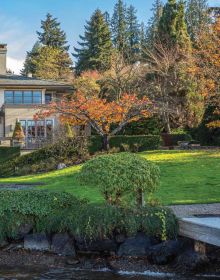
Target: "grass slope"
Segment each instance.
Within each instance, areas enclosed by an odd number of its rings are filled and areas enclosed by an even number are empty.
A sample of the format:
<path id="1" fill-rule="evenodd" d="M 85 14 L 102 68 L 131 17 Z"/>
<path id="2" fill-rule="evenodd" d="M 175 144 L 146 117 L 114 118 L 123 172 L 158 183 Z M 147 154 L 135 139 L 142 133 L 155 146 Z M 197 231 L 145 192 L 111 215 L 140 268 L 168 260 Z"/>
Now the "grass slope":
<path id="1" fill-rule="evenodd" d="M 159 165 L 161 172 L 161 185 L 156 194 L 155 195 L 164 205 L 175 204 L 206 203 L 220 202 L 220 151 L 152 151 L 140 153 L 141 156 L 154 162 Z M 103 202 L 102 196 L 100 194 L 98 188 L 91 186 L 80 186 L 76 179 L 76 173 L 80 171 L 80 166 L 74 166 L 63 170 L 51 172 L 43 174 L 33 175 L 22 177 L 4 179 L 0 179 L 0 184 L 7 183 L 44 183 L 44 185 L 38 188 L 60 191 L 67 191 L 78 197 L 89 199 L 92 203 L 99 203 Z"/>

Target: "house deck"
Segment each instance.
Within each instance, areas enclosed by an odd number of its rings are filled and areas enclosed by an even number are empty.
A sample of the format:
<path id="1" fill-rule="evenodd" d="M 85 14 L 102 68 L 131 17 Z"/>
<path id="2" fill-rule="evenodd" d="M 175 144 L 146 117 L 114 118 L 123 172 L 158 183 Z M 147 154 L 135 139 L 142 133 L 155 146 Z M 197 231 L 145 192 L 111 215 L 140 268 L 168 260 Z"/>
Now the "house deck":
<path id="1" fill-rule="evenodd" d="M 209 244 L 217 246 L 220 246 L 220 216 L 207 216 L 203 217 L 197 217 L 183 218 L 179 218 L 179 235 L 193 239 L 197 241 L 203 242 Z"/>

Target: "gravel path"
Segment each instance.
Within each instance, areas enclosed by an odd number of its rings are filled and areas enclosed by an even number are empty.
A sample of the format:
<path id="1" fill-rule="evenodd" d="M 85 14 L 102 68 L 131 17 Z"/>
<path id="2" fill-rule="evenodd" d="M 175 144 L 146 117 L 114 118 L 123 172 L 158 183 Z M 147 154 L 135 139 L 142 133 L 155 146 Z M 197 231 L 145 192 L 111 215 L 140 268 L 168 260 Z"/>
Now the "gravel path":
<path id="1" fill-rule="evenodd" d="M 214 203 L 212 204 L 201 204 L 185 205 L 181 205 L 169 206 L 174 212 L 177 217 L 187 217 L 203 215 L 207 216 L 209 215 L 220 216 L 220 203 Z"/>
<path id="2" fill-rule="evenodd" d="M 32 189 L 37 186 L 39 186 L 39 184 L 0 184 L 0 190 L 17 190 Z"/>

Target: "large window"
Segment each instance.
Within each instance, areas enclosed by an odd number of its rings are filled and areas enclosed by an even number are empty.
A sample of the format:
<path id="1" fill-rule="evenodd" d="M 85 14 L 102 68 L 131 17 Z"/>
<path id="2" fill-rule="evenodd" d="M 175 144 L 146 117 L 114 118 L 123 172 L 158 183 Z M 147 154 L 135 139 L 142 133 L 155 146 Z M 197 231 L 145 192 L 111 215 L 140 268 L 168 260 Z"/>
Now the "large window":
<path id="1" fill-rule="evenodd" d="M 5 103 L 8 104 L 41 104 L 42 102 L 42 93 L 43 92 L 34 90 L 35 91 L 21 91 L 18 90 L 14 91 L 5 91 Z"/>
<path id="2" fill-rule="evenodd" d="M 22 120 L 18 121 L 20 122 L 23 129 L 23 131 L 25 135 L 25 137 L 30 138 L 50 138 L 52 137 L 53 125 L 53 120 L 36 120 L 38 121 L 32 120 Z"/>

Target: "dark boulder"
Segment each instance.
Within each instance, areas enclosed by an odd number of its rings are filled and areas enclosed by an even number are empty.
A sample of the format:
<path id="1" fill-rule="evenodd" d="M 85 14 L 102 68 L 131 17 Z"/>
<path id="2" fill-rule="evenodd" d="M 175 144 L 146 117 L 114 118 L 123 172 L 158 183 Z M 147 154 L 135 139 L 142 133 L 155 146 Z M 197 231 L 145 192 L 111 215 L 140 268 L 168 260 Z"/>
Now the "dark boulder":
<path id="1" fill-rule="evenodd" d="M 6 240 L 0 240 L 0 249 L 4 248 L 9 245 L 9 242 Z"/>
<path id="2" fill-rule="evenodd" d="M 184 243 L 182 241 L 176 240 L 172 240 L 170 241 L 166 241 L 151 247 L 148 252 L 148 260 L 154 264 L 160 265 L 164 265 L 169 263 L 175 259 L 178 254 L 180 254 L 184 247 Z"/>
<path id="3" fill-rule="evenodd" d="M 115 239 L 116 243 L 120 244 L 124 242 L 126 240 L 126 236 L 123 234 L 117 234 L 116 236 L 115 234 Z"/>
<path id="4" fill-rule="evenodd" d="M 117 254 L 119 257 L 126 256 L 131 256 L 135 257 L 146 256 L 148 250 L 151 245 L 152 247 L 152 239 L 144 234 L 142 233 L 138 233 L 135 237 L 127 238 L 120 246 Z"/>
<path id="5" fill-rule="evenodd" d="M 175 266 L 176 269 L 182 271 L 193 271 L 197 272 L 201 270 L 201 271 L 209 264 L 209 260 L 206 255 L 196 252 L 192 250 L 187 250 L 177 257 L 176 261 Z"/>
<path id="6" fill-rule="evenodd" d="M 14 239 L 17 240 L 25 239 L 24 238 L 25 236 L 30 233 L 33 229 L 33 225 L 31 224 L 25 223 L 27 224 L 23 224 L 18 227 L 16 235 Z"/>
<path id="7" fill-rule="evenodd" d="M 52 238 L 51 251 L 56 254 L 66 256 L 70 256 L 75 257 L 76 255 L 75 247 L 74 246 L 73 241 L 67 233 L 58 233 L 60 234 L 55 234 Z"/>
<path id="8" fill-rule="evenodd" d="M 100 252 L 100 253 L 107 252 L 115 252 L 117 249 L 117 245 L 115 241 L 110 239 L 94 240 L 92 241 L 86 240 L 82 238 L 76 238 L 76 244 L 77 248 L 81 251 Z"/>
<path id="9" fill-rule="evenodd" d="M 30 234 L 25 236 L 24 239 L 24 249 L 34 250 L 43 251 L 48 251 L 50 250 L 50 246 L 49 242 L 45 233 L 38 233 L 34 234 Z"/>

